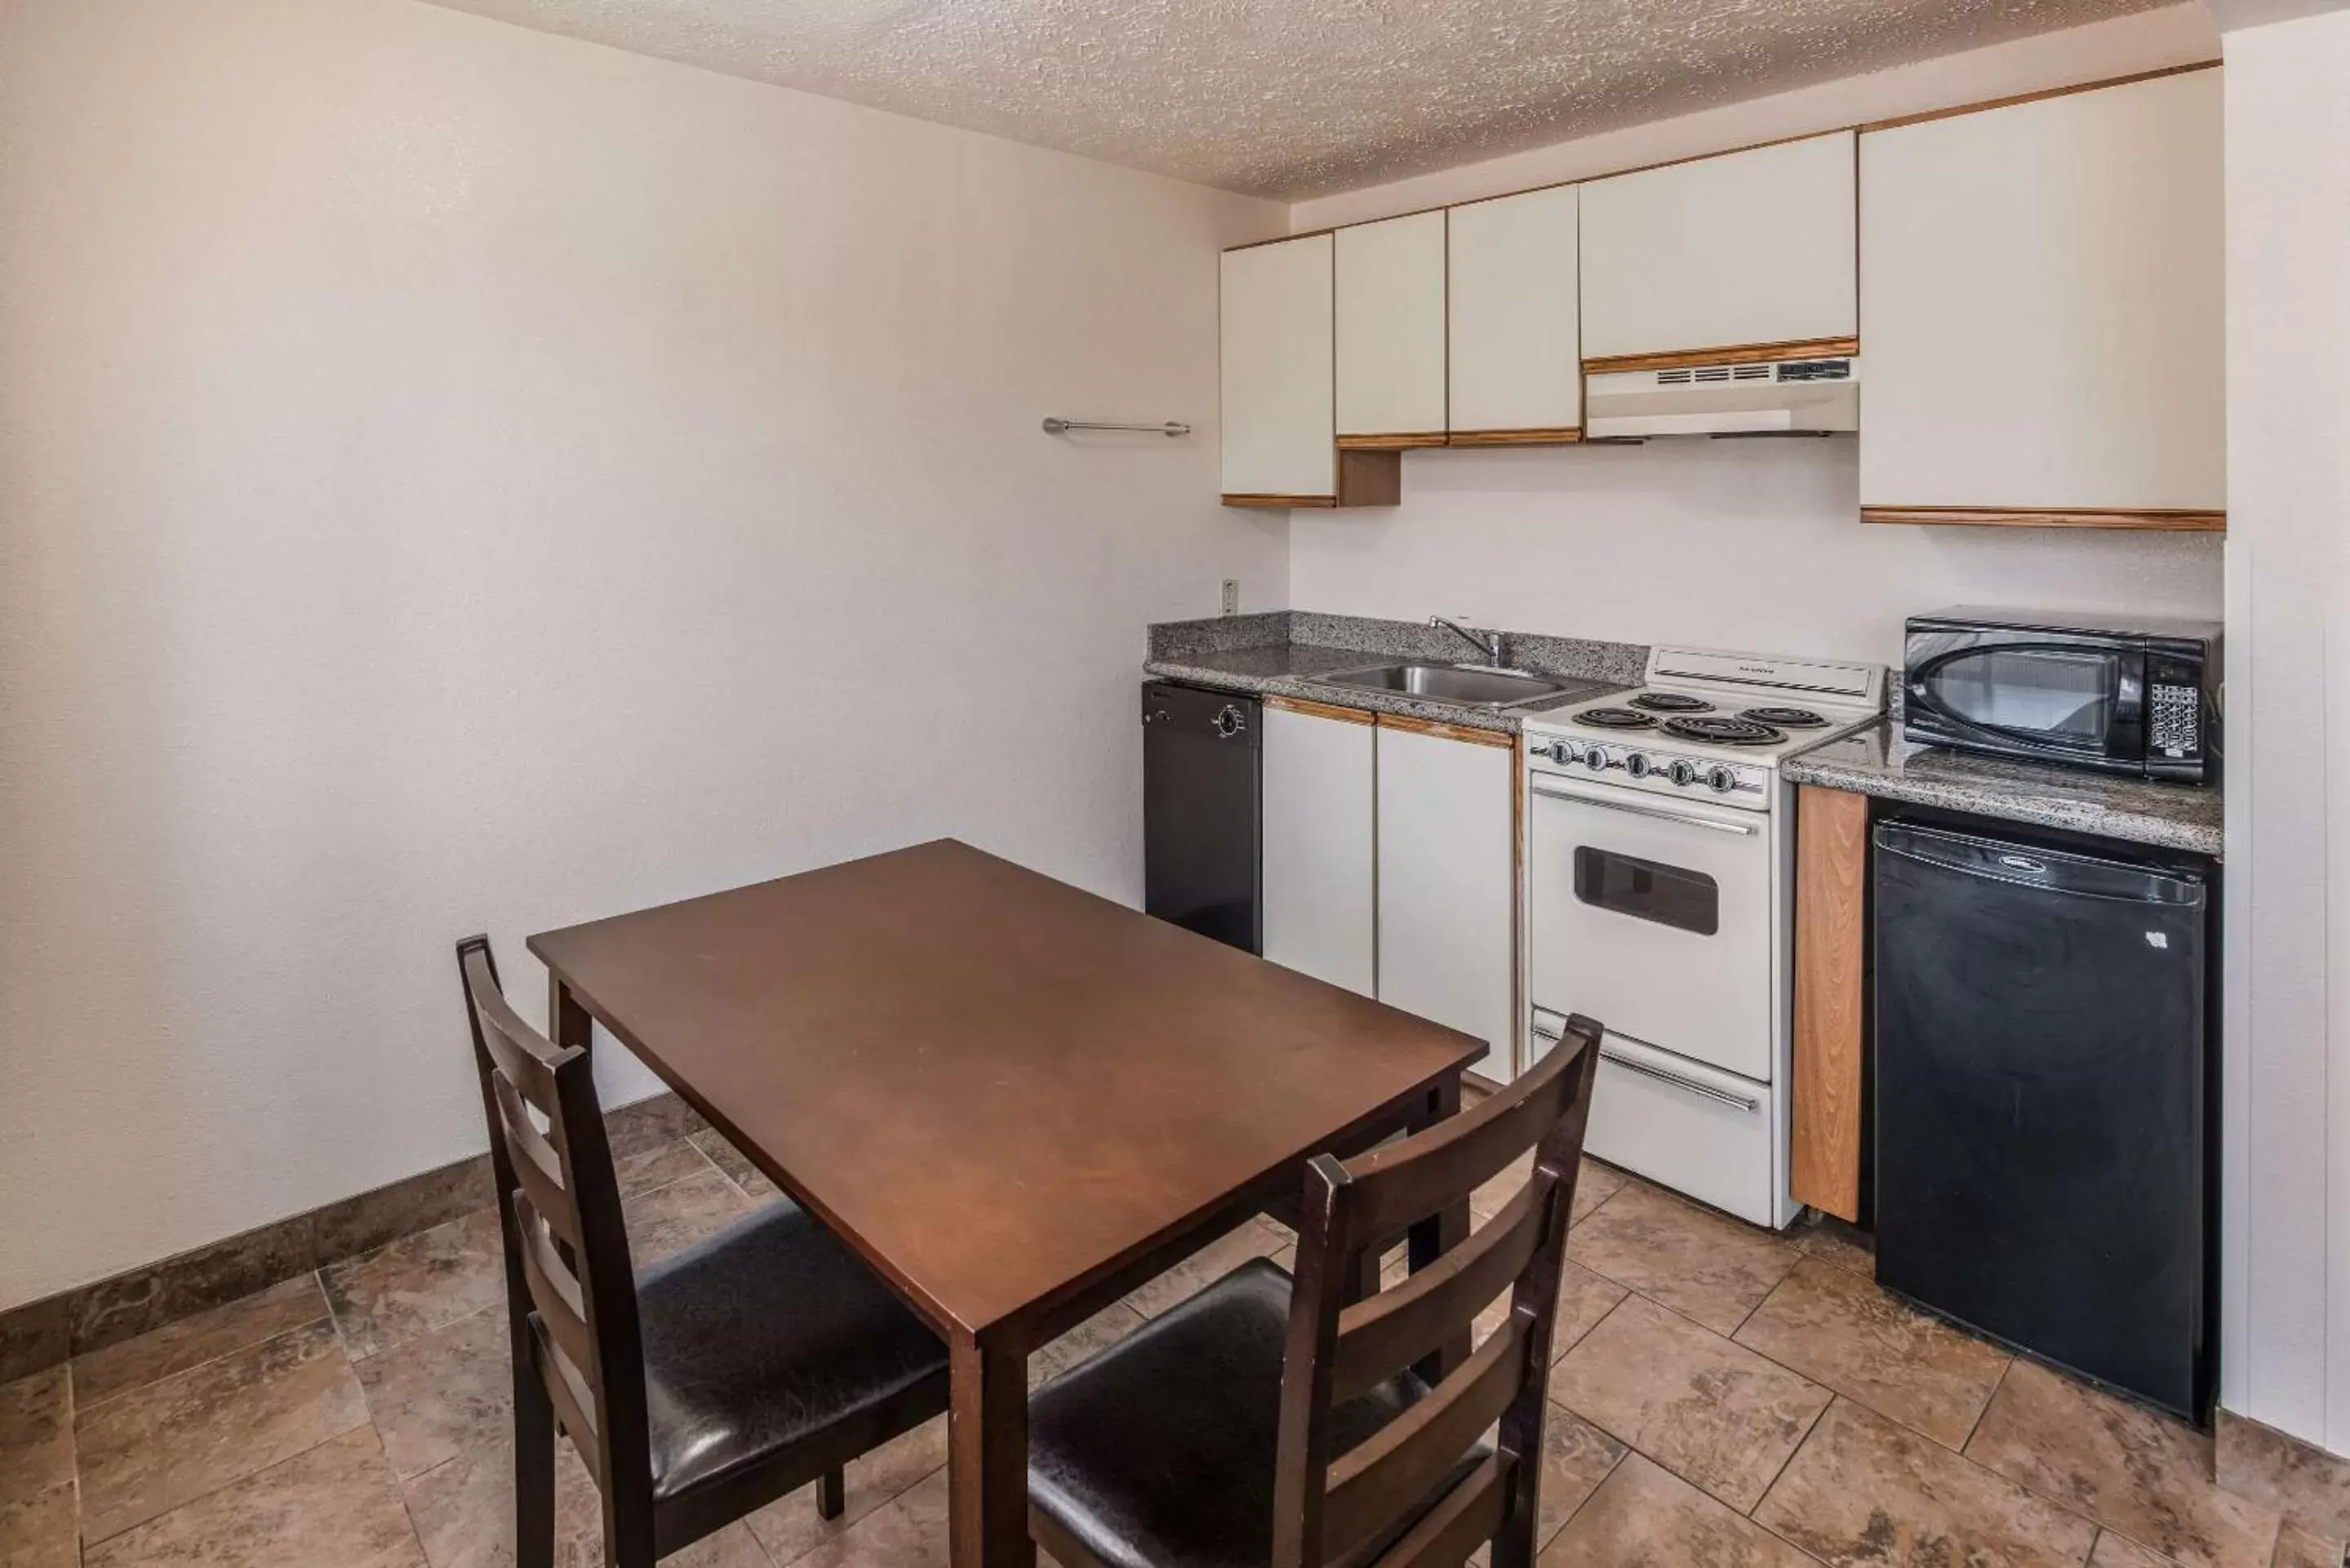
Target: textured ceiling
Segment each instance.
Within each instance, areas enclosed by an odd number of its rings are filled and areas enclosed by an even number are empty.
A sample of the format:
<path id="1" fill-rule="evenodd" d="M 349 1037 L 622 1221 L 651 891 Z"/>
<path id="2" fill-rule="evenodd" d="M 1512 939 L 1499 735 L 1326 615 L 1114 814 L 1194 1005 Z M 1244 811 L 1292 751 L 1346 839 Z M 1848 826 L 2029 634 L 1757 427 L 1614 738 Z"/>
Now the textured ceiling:
<path id="1" fill-rule="evenodd" d="M 1553 141 L 2156 6 L 2160 0 L 437 0 L 442 4 L 533 27 L 1250 193 L 1294 201 Z"/>

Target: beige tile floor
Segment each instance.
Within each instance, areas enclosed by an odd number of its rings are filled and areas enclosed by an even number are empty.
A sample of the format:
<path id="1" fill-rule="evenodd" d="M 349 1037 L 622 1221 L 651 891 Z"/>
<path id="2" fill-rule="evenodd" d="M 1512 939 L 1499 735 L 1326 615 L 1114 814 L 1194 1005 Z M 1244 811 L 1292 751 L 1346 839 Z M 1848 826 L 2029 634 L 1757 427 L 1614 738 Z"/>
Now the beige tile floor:
<path id="1" fill-rule="evenodd" d="M 1557 1334 L 1540 1527 L 1545 1568 L 2082 1565 L 2096 1568 L 2336 1568 L 2342 1551 L 2211 1485 L 2209 1439 L 1911 1313 L 1876 1289 L 1866 1251 L 1827 1231 L 1783 1238 L 1754 1231 L 1595 1164 L 1580 1184 Z M 0 1388 L 0 1568 L 119 1568 L 167 1563 L 350 1568 L 487 1568 L 510 1562 L 507 1376 L 495 1222 L 484 1212 Z M 706 1568 L 930 1568 L 945 1563 L 945 1431 L 934 1421 L 850 1467 L 846 1517 L 827 1524 L 806 1494 L 788 1498 L 670 1560 Z M 632 1244 L 641 1260 L 689 1243 L 773 1195 L 735 1152 L 706 1134 L 631 1157 L 622 1169 Z M 1038 1380 L 1108 1344 L 1251 1255 L 1286 1257 L 1287 1234 L 1259 1221 L 1232 1233 L 1035 1355 Z M 583 1568 L 601 1561 L 595 1500 L 584 1469 L 567 1455 L 560 1473 L 561 1561 Z M 1474 1206 L 1491 1215 L 1515 1179 L 1505 1175 Z"/>

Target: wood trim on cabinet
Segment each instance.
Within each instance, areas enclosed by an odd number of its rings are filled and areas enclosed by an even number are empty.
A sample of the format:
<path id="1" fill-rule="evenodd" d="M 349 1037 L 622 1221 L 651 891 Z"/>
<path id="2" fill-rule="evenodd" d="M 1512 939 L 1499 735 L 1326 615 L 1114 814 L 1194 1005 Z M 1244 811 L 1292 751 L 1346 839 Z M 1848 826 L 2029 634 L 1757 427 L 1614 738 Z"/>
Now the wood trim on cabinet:
<path id="1" fill-rule="evenodd" d="M 1333 508 L 1339 504 L 1335 496 L 1326 495 L 1245 493 L 1225 493 L 1221 495 L 1221 504 L 1227 506 L 1287 508 Z"/>
<path id="2" fill-rule="evenodd" d="M 1442 431 L 1340 434 L 1335 439 L 1340 451 L 1399 451 L 1447 445 L 1447 433 Z"/>
<path id="3" fill-rule="evenodd" d="M 1269 694 L 1261 699 L 1263 706 L 1298 713 L 1304 715 L 1367 727 L 1375 726 L 1376 716 L 1372 711 L 1297 698 Z"/>
<path id="4" fill-rule="evenodd" d="M 1449 431 L 1446 444 L 1455 446 L 1555 445 L 1580 443 L 1585 438 L 1581 427 L 1536 428 Z"/>
<path id="5" fill-rule="evenodd" d="M 1394 449 L 1367 450 L 1341 448 L 1337 452 L 1337 493 L 1332 504 L 1338 506 L 1393 506 L 1400 504 L 1400 451 Z"/>
<path id="6" fill-rule="evenodd" d="M 2096 508 L 1862 505 L 1860 521 L 1870 524 L 2059 527 L 2202 532 L 2225 532 L 2227 514 L 2220 510 Z"/>
<path id="7" fill-rule="evenodd" d="M 1582 369 L 1586 375 L 1649 371 L 1724 364 L 1856 356 L 1860 350 L 1856 337 L 1740 345 L 1676 351 L 1623 355 L 1584 359 Z"/>
<path id="8" fill-rule="evenodd" d="M 1518 737 L 1509 732 L 1454 724 L 1394 713 L 1381 712 L 1376 716 L 1378 727 L 1502 749 L 1514 748 Z"/>
<path id="9" fill-rule="evenodd" d="M 2096 81 L 2064 86 L 1863 123 L 1857 129 L 1863 135 L 1950 118 L 2007 108 L 2059 97 L 2120 87 L 2148 80 L 2220 67 L 2222 60 L 2213 59 L 2152 69 Z"/>
<path id="10" fill-rule="evenodd" d="M 1790 1191 L 1797 1199 L 1853 1222 L 1860 1214 L 1866 884 L 1868 862 L 1869 802 L 1861 794 L 1806 784 L 1798 790 L 1794 925 Z"/>

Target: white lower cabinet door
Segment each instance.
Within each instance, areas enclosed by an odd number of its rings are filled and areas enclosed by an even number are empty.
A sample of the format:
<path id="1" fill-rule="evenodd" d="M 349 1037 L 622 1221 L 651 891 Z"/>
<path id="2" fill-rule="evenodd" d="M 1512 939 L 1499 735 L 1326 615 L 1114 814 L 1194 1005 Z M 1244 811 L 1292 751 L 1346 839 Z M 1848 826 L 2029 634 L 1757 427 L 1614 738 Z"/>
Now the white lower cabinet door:
<path id="1" fill-rule="evenodd" d="M 1513 1076 L 1516 1032 L 1513 795 L 1516 768 L 1513 748 L 1383 724 L 1378 729 L 1378 1000 L 1488 1042 L 1488 1054 L 1471 1069 L 1501 1082 Z"/>
<path id="2" fill-rule="evenodd" d="M 1375 731 L 1370 714 L 1291 707 L 1271 698 L 1263 705 L 1262 734 L 1263 956 L 1273 961 L 1367 996 L 1375 995 L 1376 924 Z"/>

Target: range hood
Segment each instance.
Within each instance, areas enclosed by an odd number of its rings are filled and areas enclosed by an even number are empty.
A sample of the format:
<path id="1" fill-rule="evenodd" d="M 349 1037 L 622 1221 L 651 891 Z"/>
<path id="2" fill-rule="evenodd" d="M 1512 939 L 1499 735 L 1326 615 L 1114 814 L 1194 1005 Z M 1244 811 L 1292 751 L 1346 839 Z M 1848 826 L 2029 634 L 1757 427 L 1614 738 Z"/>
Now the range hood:
<path id="1" fill-rule="evenodd" d="M 1585 439 L 1632 439 L 1681 435 L 1734 435 L 1856 431 L 1860 360 L 1854 356 L 1782 361 L 1732 361 L 1711 365 L 1590 375 L 1586 381 Z"/>

